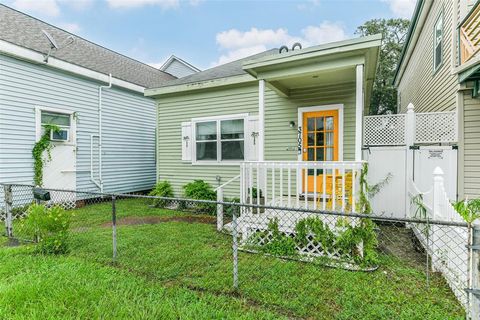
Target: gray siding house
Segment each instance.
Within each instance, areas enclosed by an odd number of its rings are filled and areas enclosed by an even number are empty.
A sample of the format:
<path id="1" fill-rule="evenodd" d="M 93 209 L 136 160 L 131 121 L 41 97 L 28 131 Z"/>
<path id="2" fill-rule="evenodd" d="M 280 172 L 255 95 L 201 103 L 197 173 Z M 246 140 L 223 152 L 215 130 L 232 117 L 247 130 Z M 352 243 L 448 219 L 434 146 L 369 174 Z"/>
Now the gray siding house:
<path id="1" fill-rule="evenodd" d="M 176 77 L 112 51 L 0 4 L 0 183 L 33 183 L 33 167 L 32 148 L 42 135 L 44 123 L 54 123 L 62 128 L 61 134 L 52 136 L 55 147 L 51 150 L 52 159 L 44 168 L 43 186 L 48 187 L 113 192 L 130 192 L 150 189 L 155 182 L 155 157 L 156 113 L 154 100 L 144 96 L 144 88 L 158 86 Z M 58 48 L 53 48 L 45 33 L 52 38 Z"/>
<path id="2" fill-rule="evenodd" d="M 174 55 L 171 55 L 160 68 L 160 70 L 170 74 L 178 78 L 185 77 L 190 75 L 201 71 L 201 70 L 190 64 L 182 59 L 179 58 Z"/>

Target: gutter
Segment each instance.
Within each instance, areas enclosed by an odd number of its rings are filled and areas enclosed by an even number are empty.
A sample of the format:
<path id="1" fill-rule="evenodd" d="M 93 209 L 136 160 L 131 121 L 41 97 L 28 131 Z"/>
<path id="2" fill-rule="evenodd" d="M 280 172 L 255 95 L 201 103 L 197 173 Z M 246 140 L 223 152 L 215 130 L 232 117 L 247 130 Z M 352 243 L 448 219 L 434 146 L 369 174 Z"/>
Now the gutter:
<path id="1" fill-rule="evenodd" d="M 102 137 L 102 95 L 103 89 L 110 89 L 112 86 L 112 76 L 113 75 L 109 74 L 109 84 L 106 86 L 99 86 L 98 91 L 98 115 L 99 121 L 98 119 L 99 151 L 99 178 L 100 192 L 104 193 L 103 192 L 104 187 L 102 169 L 103 165 L 102 142 L 103 138 Z"/>

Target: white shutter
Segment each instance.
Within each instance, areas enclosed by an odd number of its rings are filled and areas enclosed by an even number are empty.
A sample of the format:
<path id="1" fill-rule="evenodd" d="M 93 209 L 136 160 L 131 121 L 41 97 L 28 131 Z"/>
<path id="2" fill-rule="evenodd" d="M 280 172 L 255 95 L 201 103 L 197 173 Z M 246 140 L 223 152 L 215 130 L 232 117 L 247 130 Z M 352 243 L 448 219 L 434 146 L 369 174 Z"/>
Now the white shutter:
<path id="1" fill-rule="evenodd" d="M 258 116 L 248 116 L 247 119 L 247 127 L 246 125 L 247 130 L 245 139 L 246 147 L 245 145 L 246 153 L 246 161 L 258 161 L 259 145 L 259 120 Z"/>
<path id="2" fill-rule="evenodd" d="M 182 122 L 181 138 L 182 150 L 182 161 L 191 161 L 192 159 L 192 148 L 193 144 L 192 129 L 192 123 L 190 122 Z"/>

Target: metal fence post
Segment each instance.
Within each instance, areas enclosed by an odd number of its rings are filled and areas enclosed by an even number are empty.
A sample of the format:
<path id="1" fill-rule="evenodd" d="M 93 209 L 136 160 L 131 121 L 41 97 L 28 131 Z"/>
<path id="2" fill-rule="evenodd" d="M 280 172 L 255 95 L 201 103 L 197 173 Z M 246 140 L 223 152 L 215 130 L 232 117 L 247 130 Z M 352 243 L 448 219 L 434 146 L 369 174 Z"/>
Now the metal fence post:
<path id="1" fill-rule="evenodd" d="M 12 186 L 10 185 L 4 185 L 4 191 L 5 213 L 5 219 L 6 235 L 8 238 L 12 238 L 13 236 L 12 211 L 11 213 L 13 201 L 12 190 Z"/>
<path id="2" fill-rule="evenodd" d="M 219 202 L 223 202 L 223 188 L 221 187 L 219 187 L 217 191 L 217 231 L 222 231 L 223 229 L 224 206 Z"/>
<path id="3" fill-rule="evenodd" d="M 117 254 L 117 243 L 116 216 L 116 198 L 113 194 L 112 199 L 112 227 L 113 247 L 113 262 L 116 262 Z"/>
<path id="4" fill-rule="evenodd" d="M 470 319 L 480 319 L 480 225 L 474 225 L 472 229 L 472 244 L 469 249 L 471 253 L 471 260 L 470 279 L 469 284 L 470 288 L 467 289 L 467 293 L 469 293 L 469 297 Z"/>
<path id="5" fill-rule="evenodd" d="M 233 286 L 235 290 L 237 290 L 239 286 L 238 281 L 238 243 L 237 222 L 237 215 L 234 209 L 233 212 L 232 224 L 233 248 Z"/>

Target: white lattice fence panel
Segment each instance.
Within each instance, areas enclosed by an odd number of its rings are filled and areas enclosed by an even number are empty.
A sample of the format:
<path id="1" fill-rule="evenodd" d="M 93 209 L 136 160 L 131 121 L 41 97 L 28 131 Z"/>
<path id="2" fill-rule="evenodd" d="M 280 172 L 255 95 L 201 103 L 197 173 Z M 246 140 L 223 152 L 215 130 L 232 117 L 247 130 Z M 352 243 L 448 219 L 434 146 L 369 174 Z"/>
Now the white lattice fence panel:
<path id="1" fill-rule="evenodd" d="M 458 135 L 457 132 L 457 117 L 456 112 L 440 112 L 436 113 L 419 113 L 415 114 L 415 143 L 452 143 L 457 142 Z"/>
<path id="2" fill-rule="evenodd" d="M 397 115 L 390 115 L 368 116 L 364 117 L 364 145 L 371 146 L 380 145 L 384 146 L 389 145 L 405 145 L 405 138 L 406 114 L 399 114 Z"/>

